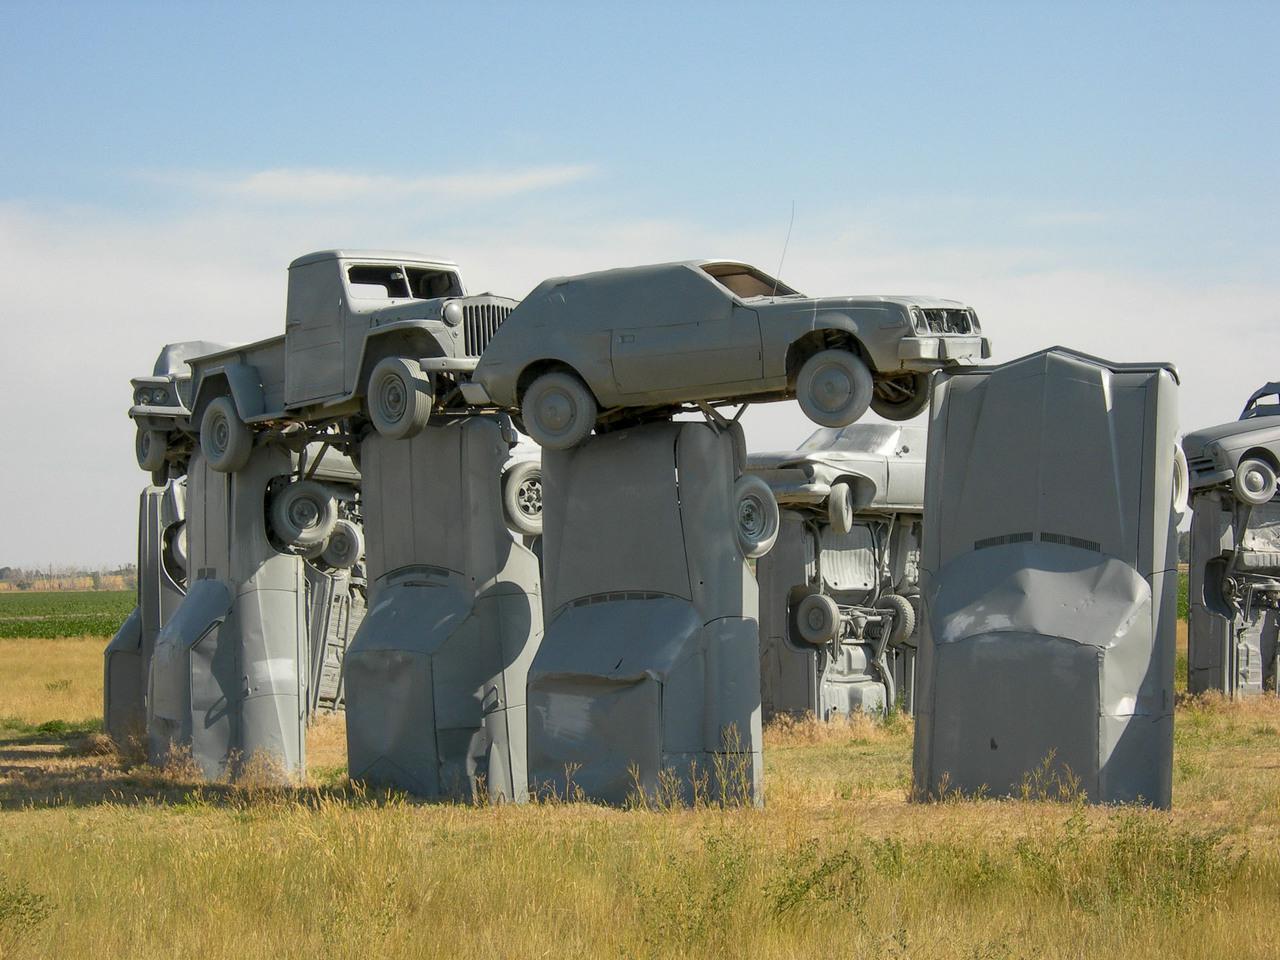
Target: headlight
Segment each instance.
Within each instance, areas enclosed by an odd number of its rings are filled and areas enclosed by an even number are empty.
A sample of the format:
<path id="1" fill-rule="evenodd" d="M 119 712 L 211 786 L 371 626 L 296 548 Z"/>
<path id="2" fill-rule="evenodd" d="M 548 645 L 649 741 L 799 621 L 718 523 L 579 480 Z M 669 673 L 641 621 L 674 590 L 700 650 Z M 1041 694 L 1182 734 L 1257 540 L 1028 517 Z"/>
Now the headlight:
<path id="1" fill-rule="evenodd" d="M 149 400 L 149 394 L 147 390 L 143 389 L 135 390 L 134 397 L 134 405 L 146 405 Z"/>
<path id="2" fill-rule="evenodd" d="M 163 405 L 167 404 L 168 398 L 166 389 L 158 388 L 154 390 L 153 389 L 151 399 L 153 404 L 158 405 Z"/>
<path id="3" fill-rule="evenodd" d="M 450 302 L 444 307 L 443 314 L 444 321 L 450 326 L 456 326 L 461 322 L 462 316 L 462 306 L 456 302 Z"/>

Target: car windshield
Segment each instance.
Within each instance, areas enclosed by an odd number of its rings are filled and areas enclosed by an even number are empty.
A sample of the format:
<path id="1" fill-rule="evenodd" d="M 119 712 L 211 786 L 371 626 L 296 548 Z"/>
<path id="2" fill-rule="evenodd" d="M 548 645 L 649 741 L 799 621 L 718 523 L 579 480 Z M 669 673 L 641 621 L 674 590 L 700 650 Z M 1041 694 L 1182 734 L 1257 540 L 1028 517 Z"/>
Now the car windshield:
<path id="1" fill-rule="evenodd" d="M 1270 416 L 1280 416 L 1280 382 L 1270 382 L 1253 394 L 1250 398 L 1240 418 L 1242 420 Z"/>
<path id="2" fill-rule="evenodd" d="M 819 428 L 801 444 L 800 449 L 806 451 L 821 451 L 836 450 L 888 456 L 895 452 L 900 428 L 888 424 L 856 423 L 840 428 Z"/>
<path id="3" fill-rule="evenodd" d="M 702 270 L 740 299 L 750 299 L 777 296 L 799 296 L 798 292 L 770 276 L 750 266 L 734 263 L 710 263 L 702 265 Z"/>

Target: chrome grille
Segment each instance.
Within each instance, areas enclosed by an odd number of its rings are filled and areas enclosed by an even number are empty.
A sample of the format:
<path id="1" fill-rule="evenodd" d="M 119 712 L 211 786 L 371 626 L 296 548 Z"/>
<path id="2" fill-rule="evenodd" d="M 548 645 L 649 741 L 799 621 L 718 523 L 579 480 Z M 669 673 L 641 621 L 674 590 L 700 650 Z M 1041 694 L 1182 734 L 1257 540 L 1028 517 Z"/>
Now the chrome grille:
<path id="1" fill-rule="evenodd" d="M 462 306 L 464 333 L 464 349 L 467 357 L 479 357 L 497 330 L 510 314 L 512 308 L 503 304 L 495 303 L 467 303 Z"/>
<path id="2" fill-rule="evenodd" d="M 970 312 L 966 309 L 946 308 L 921 308 L 921 312 L 929 333 L 937 334 L 967 334 L 972 332 L 973 328 Z"/>
<path id="3" fill-rule="evenodd" d="M 1188 465 L 1190 474 L 1194 477 L 1199 475 L 1212 473 L 1216 471 L 1216 465 L 1212 457 L 1196 457 L 1189 460 Z"/>

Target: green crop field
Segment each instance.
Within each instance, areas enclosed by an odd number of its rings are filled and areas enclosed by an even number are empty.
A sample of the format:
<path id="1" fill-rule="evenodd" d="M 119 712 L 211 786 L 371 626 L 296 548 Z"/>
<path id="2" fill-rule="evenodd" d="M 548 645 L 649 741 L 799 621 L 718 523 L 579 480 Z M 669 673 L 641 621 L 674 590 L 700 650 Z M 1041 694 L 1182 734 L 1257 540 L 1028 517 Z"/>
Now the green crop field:
<path id="1" fill-rule="evenodd" d="M 0 593 L 0 638 L 38 638 L 49 639 L 90 636 L 109 637 L 117 630 L 135 604 L 134 591 L 51 592 L 16 592 Z"/>

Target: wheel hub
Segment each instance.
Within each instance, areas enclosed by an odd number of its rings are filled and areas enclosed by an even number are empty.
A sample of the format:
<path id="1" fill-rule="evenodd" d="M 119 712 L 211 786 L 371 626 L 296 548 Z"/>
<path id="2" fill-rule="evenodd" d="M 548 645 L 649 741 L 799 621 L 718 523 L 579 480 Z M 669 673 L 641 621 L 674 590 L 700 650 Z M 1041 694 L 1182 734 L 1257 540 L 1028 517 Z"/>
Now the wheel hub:
<path id="1" fill-rule="evenodd" d="M 298 527 L 304 529 L 309 528 L 315 525 L 319 516 L 319 511 L 316 505 L 309 500 L 299 500 L 292 504 L 289 509 L 290 520 Z"/>
<path id="2" fill-rule="evenodd" d="M 1265 480 L 1259 471 L 1255 470 L 1251 470 L 1244 476 L 1244 486 L 1249 492 L 1257 494 L 1262 492 L 1266 485 Z"/>
<path id="3" fill-rule="evenodd" d="M 835 365 L 829 365 L 822 368 L 817 372 L 813 382 L 813 392 L 815 401 L 820 408 L 829 412 L 836 412 L 847 404 L 853 393 L 853 384 L 846 371 Z"/>
<path id="4" fill-rule="evenodd" d="M 393 377 L 384 382 L 382 393 L 382 404 L 384 412 L 390 420 L 399 420 L 403 415 L 407 406 L 407 400 L 405 388 L 399 379 Z"/>
<path id="5" fill-rule="evenodd" d="M 572 420 L 573 414 L 573 405 L 569 398 L 561 392 L 555 392 L 546 394 L 539 406 L 539 416 L 544 426 L 552 431 L 560 431 L 566 428 Z"/>
<path id="6" fill-rule="evenodd" d="M 759 501 L 754 497 L 748 497 L 743 499 L 739 505 L 738 518 L 741 529 L 749 538 L 758 539 L 763 535 L 765 524 L 765 512 Z"/>
<path id="7" fill-rule="evenodd" d="M 527 480 L 519 486 L 517 493 L 517 501 L 521 512 L 527 516 L 539 516 L 542 511 L 542 485 L 540 481 L 534 480 Z"/>

